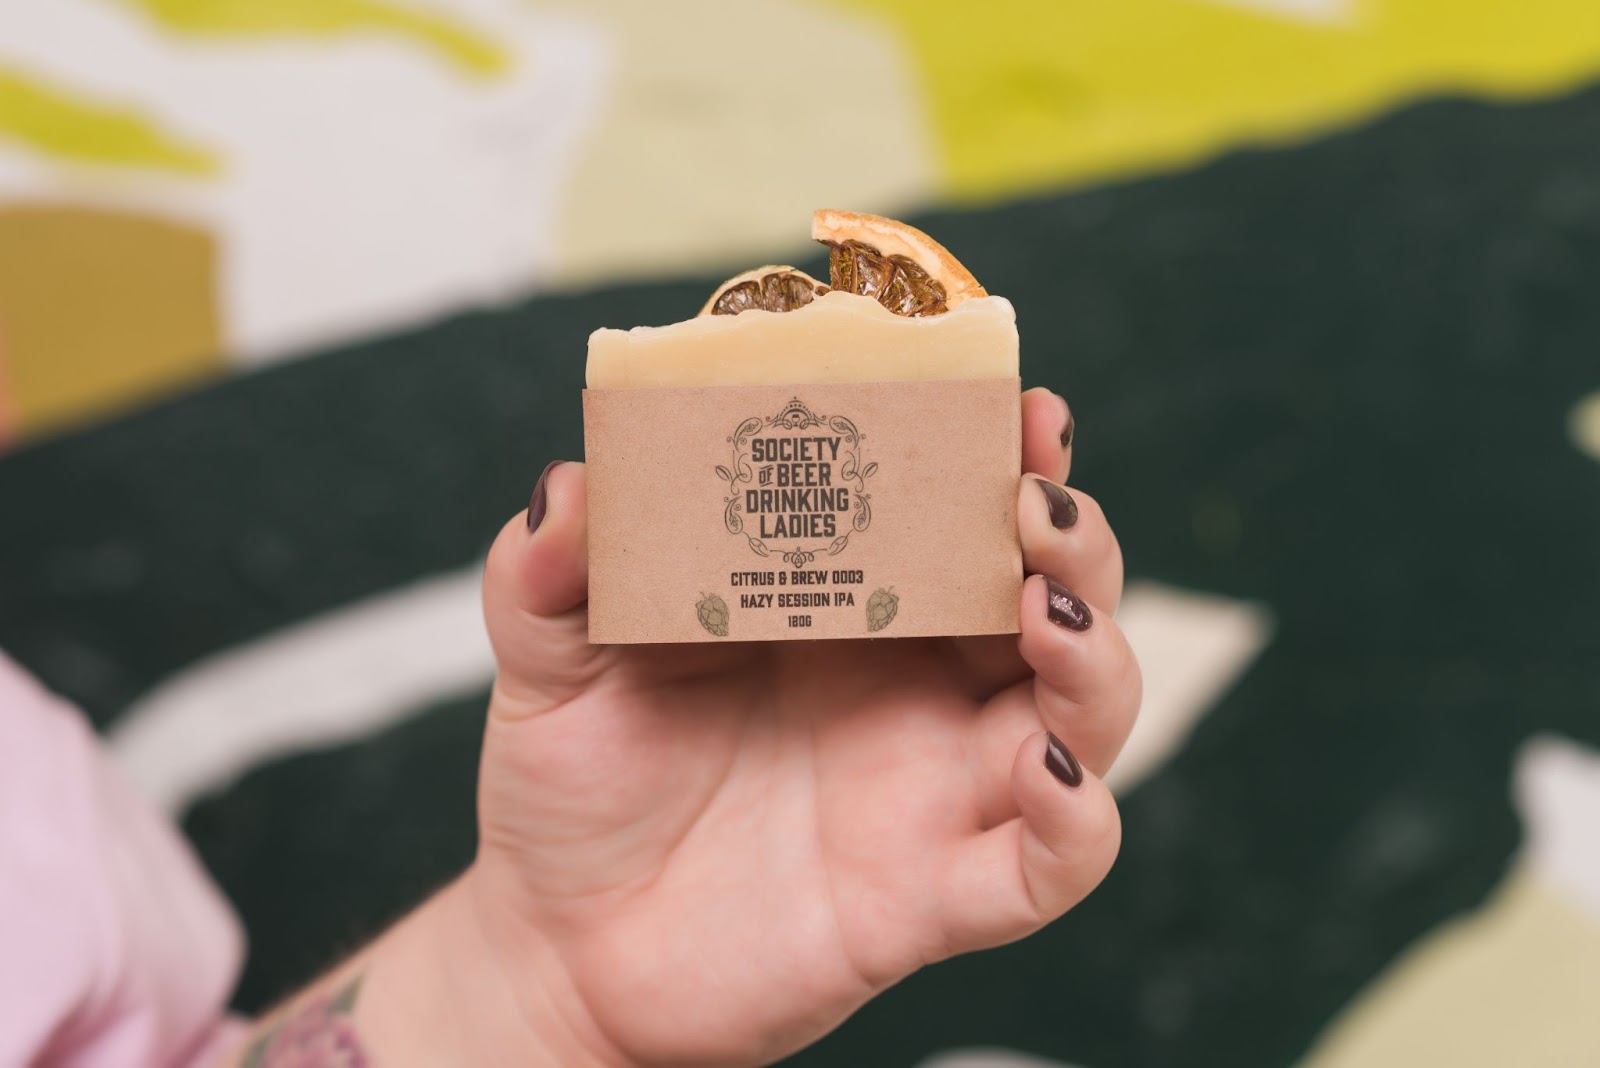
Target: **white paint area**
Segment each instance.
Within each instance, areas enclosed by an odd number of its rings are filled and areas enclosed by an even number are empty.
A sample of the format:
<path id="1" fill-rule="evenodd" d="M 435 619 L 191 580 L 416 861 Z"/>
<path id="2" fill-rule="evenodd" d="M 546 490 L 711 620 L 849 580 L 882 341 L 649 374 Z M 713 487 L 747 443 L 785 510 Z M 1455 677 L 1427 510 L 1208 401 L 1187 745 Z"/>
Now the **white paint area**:
<path id="1" fill-rule="evenodd" d="M 121 169 L 62 165 L 16 145 L 0 144 L 0 199 L 63 201 L 158 211 L 197 223 L 217 236 L 223 323 L 229 355 L 254 364 L 313 346 L 429 319 L 460 306 L 518 295 L 550 274 L 559 212 L 580 144 L 596 118 L 611 74 L 612 49 L 606 30 L 575 14 L 549 14 L 517 0 L 437 3 L 508 51 L 510 69 L 490 77 L 473 75 L 416 42 L 382 33 L 324 39 L 292 35 L 184 36 L 169 33 L 130 7 L 94 0 L 54 0 L 41 4 L 0 5 L 0 59 L 78 95 L 137 110 L 161 129 L 222 159 L 223 173 L 208 179 L 173 178 Z"/>
<path id="2" fill-rule="evenodd" d="M 1272 617 L 1263 605 L 1141 581 L 1130 582 L 1116 617 L 1142 666 L 1144 698 L 1137 724 L 1119 758 L 1105 779 L 1115 793 L 1125 794 L 1154 773 L 1181 748 L 1200 719 L 1213 707 L 1271 640 Z"/>
<path id="3" fill-rule="evenodd" d="M 476 566 L 359 602 L 201 661 L 151 691 L 120 718 L 108 738 L 114 752 L 136 785 L 174 815 L 203 795 L 224 789 L 253 766 L 291 754 L 346 742 L 380 731 L 437 701 L 490 685 L 495 666 L 480 614 L 481 569 Z M 1141 720 L 1109 781 L 1124 792 L 1151 775 L 1182 745 L 1195 724 L 1267 642 L 1270 629 L 1265 610 L 1250 604 L 1139 581 L 1130 587 L 1119 616 L 1140 656 L 1147 684 Z"/>
<path id="4" fill-rule="evenodd" d="M 1541 882 L 1587 914 L 1600 927 L 1600 752 L 1552 735 L 1537 735 L 1524 744 L 1517 756 L 1511 789 L 1525 828 L 1523 859 Z"/>
<path id="5" fill-rule="evenodd" d="M 1600 390 L 1583 397 L 1570 411 L 1568 419 L 1568 433 L 1573 445 L 1583 454 L 1600 463 Z"/>
<path id="6" fill-rule="evenodd" d="M 199 662 L 151 691 L 119 719 L 107 737 L 117 760 L 140 790 L 174 816 L 203 795 L 224 789 L 253 766 L 295 752 L 338 744 L 372 734 L 413 714 L 431 702 L 490 685 L 495 667 L 480 611 L 481 567 L 472 567 L 360 602 Z"/>

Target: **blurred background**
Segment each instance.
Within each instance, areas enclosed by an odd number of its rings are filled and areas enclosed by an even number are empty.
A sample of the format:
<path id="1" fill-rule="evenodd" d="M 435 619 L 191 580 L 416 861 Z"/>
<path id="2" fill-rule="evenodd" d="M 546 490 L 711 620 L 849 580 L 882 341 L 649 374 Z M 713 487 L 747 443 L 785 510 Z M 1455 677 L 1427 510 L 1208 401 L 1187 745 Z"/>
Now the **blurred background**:
<path id="1" fill-rule="evenodd" d="M 252 949 L 234 1004 L 255 1011 L 369 936 L 471 857 L 474 765 L 491 662 L 477 616 L 477 562 L 548 459 L 582 455 L 579 398 L 587 333 L 688 317 L 722 275 L 768 261 L 824 270 L 805 238 L 814 206 L 899 214 L 932 233 L 1018 310 L 1025 379 L 1066 395 L 1079 424 L 1073 482 L 1101 499 L 1124 541 L 1131 589 L 1121 616 L 1147 668 L 1145 714 L 1115 778 L 1127 828 L 1119 866 L 1088 903 L 1032 941 L 928 969 L 888 993 L 793 1065 L 1568 1066 L 1600 1057 L 1600 375 L 1600 8 L 1590 0 L 989 0 L 773 0 L 734 7 L 705 0 L 41 0 L 0 6 L 0 647 L 89 712 L 132 777 L 180 823 L 245 919 Z"/>

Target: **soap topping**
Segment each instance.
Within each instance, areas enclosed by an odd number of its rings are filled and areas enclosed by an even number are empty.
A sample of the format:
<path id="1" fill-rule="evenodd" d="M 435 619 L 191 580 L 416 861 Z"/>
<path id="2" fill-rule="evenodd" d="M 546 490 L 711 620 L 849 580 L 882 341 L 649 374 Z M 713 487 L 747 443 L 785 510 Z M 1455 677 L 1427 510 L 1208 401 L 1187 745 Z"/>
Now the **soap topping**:
<path id="1" fill-rule="evenodd" d="M 869 297 L 897 316 L 918 317 L 942 314 L 966 299 L 987 295 L 982 286 L 947 250 L 917 229 L 884 217 L 825 209 L 814 214 L 812 237 L 830 248 L 829 286 L 789 266 L 766 266 L 742 273 L 719 286 L 700 315 L 735 315 L 748 310 L 787 312 L 803 307 L 831 289 Z"/>
<path id="2" fill-rule="evenodd" d="M 831 287 L 871 298 L 895 314 L 906 316 L 919 316 L 940 314 L 949 310 L 946 291 L 943 285 L 912 259 L 903 255 L 887 255 L 862 241 L 849 240 L 830 245 L 830 279 Z"/>
<path id="3" fill-rule="evenodd" d="M 789 266 L 766 266 L 740 274 L 723 283 L 714 293 L 700 314 L 731 315 L 750 310 L 777 312 L 793 311 L 810 303 L 817 296 L 829 291 L 829 287 L 806 274 Z"/>

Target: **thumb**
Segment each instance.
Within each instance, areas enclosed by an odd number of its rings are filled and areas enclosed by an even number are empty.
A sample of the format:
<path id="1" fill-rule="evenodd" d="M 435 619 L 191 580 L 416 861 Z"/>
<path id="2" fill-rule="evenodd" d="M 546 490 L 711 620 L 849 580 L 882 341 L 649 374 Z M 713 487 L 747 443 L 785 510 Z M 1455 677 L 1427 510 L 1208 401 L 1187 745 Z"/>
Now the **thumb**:
<path id="1" fill-rule="evenodd" d="M 587 634 L 587 553 L 586 472 L 583 463 L 557 461 L 546 467 L 534 489 L 528 510 L 507 522 L 491 547 L 485 568 L 483 601 L 486 625 L 497 663 L 495 712 L 517 717 L 541 713 L 563 702 L 587 685 L 602 668 L 606 647 L 589 645 Z"/>

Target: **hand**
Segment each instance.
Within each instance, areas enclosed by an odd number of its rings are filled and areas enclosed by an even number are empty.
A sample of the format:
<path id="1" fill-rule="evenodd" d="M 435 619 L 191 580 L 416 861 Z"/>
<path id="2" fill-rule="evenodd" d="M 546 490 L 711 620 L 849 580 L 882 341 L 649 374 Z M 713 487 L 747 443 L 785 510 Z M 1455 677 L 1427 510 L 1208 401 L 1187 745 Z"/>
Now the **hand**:
<path id="1" fill-rule="evenodd" d="M 1137 665 L 1112 617 L 1123 585 L 1120 550 L 1098 506 L 1079 490 L 1054 498 L 1041 483 L 1065 480 L 1072 451 L 1061 443 L 1067 407 L 1053 394 L 1038 389 L 1022 395 L 1024 448 L 1018 507 L 1025 571 L 1021 637 L 591 647 L 586 639 L 585 469 L 575 462 L 550 468 L 534 503 L 536 530 L 520 515 L 500 533 L 486 565 L 484 610 L 499 664 L 480 771 L 480 855 L 462 883 L 520 1016 L 544 1028 L 558 1018 L 571 1047 L 595 1063 L 763 1064 L 821 1037 L 872 996 L 926 963 L 1021 938 L 1072 907 L 1102 880 L 1117 853 L 1121 831 L 1114 802 L 1100 781 L 1130 731 L 1141 696 Z M 1078 782 L 1071 756 L 1046 756 L 1048 730 L 1082 763 Z M 1082 597 L 1047 590 L 1047 576 Z"/>

